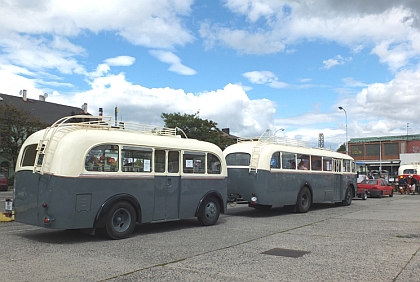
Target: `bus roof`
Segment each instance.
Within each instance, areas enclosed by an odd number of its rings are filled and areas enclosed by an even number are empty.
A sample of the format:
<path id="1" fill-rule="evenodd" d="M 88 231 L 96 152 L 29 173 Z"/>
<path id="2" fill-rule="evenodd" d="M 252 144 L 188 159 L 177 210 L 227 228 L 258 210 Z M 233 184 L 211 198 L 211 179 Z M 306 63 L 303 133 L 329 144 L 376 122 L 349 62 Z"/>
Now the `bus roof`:
<path id="1" fill-rule="evenodd" d="M 184 150 L 210 152 L 216 155 L 224 162 L 223 153 L 219 147 L 212 143 L 191 139 L 182 138 L 176 134 L 176 130 L 138 125 L 139 130 L 131 129 L 121 126 L 116 127 L 110 126 L 110 123 L 102 121 L 102 124 L 96 122 L 91 124 L 87 123 L 70 123 L 53 126 L 35 133 L 28 137 L 24 143 L 22 149 L 31 144 L 46 144 L 42 172 L 46 172 L 63 175 L 77 175 L 83 172 L 83 161 L 87 153 L 92 147 L 103 144 L 113 144 L 125 146 L 144 146 L 153 147 L 161 149 Z M 16 167 L 17 171 L 21 169 L 20 163 L 23 153 L 21 149 Z M 102 117 L 90 117 L 93 118 L 104 118 Z"/>

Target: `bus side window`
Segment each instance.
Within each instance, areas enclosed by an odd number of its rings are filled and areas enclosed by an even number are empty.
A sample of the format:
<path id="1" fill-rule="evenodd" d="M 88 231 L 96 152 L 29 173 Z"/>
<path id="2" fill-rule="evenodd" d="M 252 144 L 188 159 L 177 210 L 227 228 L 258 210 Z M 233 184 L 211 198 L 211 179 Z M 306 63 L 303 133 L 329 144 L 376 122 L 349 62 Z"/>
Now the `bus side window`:
<path id="1" fill-rule="evenodd" d="M 282 167 L 284 169 L 296 169 L 296 155 L 292 153 L 284 153 L 284 151 L 281 155 Z"/>
<path id="2" fill-rule="evenodd" d="M 272 156 L 270 162 L 270 167 L 273 168 L 280 168 L 280 152 L 274 152 Z"/>
<path id="3" fill-rule="evenodd" d="M 177 151 L 169 151 L 168 154 L 168 172 L 171 173 L 179 173 L 179 152 Z"/>
<path id="4" fill-rule="evenodd" d="M 206 165 L 205 164 L 205 154 L 196 152 L 198 153 L 193 152 L 193 153 L 189 152 L 185 152 L 183 156 L 183 172 L 186 173 L 197 173 L 204 174 Z"/>
<path id="5" fill-rule="evenodd" d="M 166 152 L 163 150 L 155 150 L 154 167 L 154 171 L 157 172 L 165 172 L 165 164 Z"/>
<path id="6" fill-rule="evenodd" d="M 95 171 L 114 172 L 118 171 L 118 145 L 101 145 L 93 148 L 89 151 L 85 159 L 85 169 L 88 171 Z"/>
<path id="7" fill-rule="evenodd" d="M 308 155 L 297 155 L 298 165 L 298 169 L 301 170 L 309 170 L 310 168 L 310 160 Z"/>
<path id="8" fill-rule="evenodd" d="M 312 170 L 314 170 L 318 171 L 322 170 L 322 158 L 318 156 L 311 156 L 312 164 Z"/>
<path id="9" fill-rule="evenodd" d="M 209 153 L 207 155 L 207 173 L 210 174 L 220 174 L 221 172 L 221 163 L 218 157 L 213 154 Z"/>
<path id="10" fill-rule="evenodd" d="M 351 172 L 351 161 L 349 160 L 344 160 L 344 172 Z"/>
<path id="11" fill-rule="evenodd" d="M 332 158 L 324 157 L 323 160 L 323 171 L 332 171 Z"/>
<path id="12" fill-rule="evenodd" d="M 151 165 L 152 157 L 152 148 L 140 148 L 134 147 L 124 146 L 121 152 L 122 172 L 151 172 L 152 168 L 152 163 Z"/>

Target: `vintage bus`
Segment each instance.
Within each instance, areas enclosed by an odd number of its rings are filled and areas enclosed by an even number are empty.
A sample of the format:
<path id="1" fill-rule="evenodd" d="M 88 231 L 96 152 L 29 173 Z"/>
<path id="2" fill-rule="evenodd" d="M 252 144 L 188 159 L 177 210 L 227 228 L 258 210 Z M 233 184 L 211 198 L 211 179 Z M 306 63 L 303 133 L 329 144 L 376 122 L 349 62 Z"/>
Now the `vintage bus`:
<path id="1" fill-rule="evenodd" d="M 312 203 L 330 202 L 350 205 L 353 197 L 357 195 L 357 177 L 354 160 L 350 156 L 324 149 L 309 148 L 306 142 L 271 136 L 266 132 L 258 138 L 239 139 L 237 143 L 226 148 L 224 152 L 228 168 L 228 201 L 247 204 L 251 207 L 258 209 L 268 209 L 273 207 L 293 206 L 297 212 L 307 212 Z"/>
<path id="2" fill-rule="evenodd" d="M 200 223 L 205 226 L 216 224 L 220 214 L 225 212 L 227 201 L 227 170 L 225 160 L 221 149 L 215 145 L 207 142 L 184 138 L 177 134 L 177 129 L 161 128 L 143 125 L 113 122 L 110 117 L 81 115 L 62 118 L 47 129 L 34 133 L 23 144 L 18 157 L 16 166 L 14 198 L 15 220 L 19 222 L 54 229 L 80 229 L 91 234 L 101 230 L 112 239 L 120 239 L 128 237 L 135 228 L 136 223 L 162 222 L 197 217 Z"/>

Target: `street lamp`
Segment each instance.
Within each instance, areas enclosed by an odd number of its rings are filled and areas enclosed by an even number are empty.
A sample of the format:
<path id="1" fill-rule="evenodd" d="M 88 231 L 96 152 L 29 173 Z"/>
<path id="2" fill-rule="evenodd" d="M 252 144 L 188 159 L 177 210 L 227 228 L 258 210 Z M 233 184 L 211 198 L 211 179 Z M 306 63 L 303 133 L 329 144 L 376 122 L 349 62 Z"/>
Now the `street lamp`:
<path id="1" fill-rule="evenodd" d="M 341 106 L 337 108 L 339 108 L 339 109 L 344 111 L 346 119 L 346 140 L 345 144 L 346 148 L 346 153 L 348 156 L 348 149 L 347 134 L 347 115 L 346 110 L 342 107 Z"/>
<path id="2" fill-rule="evenodd" d="M 379 144 L 380 148 L 379 153 L 380 160 L 379 161 L 379 167 L 380 175 L 382 175 L 382 148 L 381 141 L 380 137 L 376 137 L 379 139 Z"/>

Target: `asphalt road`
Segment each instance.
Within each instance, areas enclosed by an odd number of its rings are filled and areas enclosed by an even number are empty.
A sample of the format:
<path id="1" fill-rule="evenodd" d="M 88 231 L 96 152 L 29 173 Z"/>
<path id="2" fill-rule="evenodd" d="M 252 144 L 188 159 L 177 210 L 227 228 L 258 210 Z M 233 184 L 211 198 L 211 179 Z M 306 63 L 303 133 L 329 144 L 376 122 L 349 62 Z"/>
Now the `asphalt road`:
<path id="1" fill-rule="evenodd" d="M 217 225 L 209 227 L 201 227 L 196 219 L 154 224 L 138 225 L 130 238 L 123 240 L 109 240 L 102 237 L 85 235 L 77 231 L 55 231 L 12 222 L 0 223 L 0 280 L 5 281 L 414 281 L 420 281 L 420 195 L 396 195 L 392 198 L 386 197 L 380 199 L 370 198 L 365 201 L 354 198 L 351 206 L 346 207 L 330 204 L 317 204 L 306 214 L 293 213 L 278 207 L 269 211 L 259 211 L 240 205 L 229 207 L 227 214 L 222 215 Z M 0 192 L 0 199 L 4 200 L 5 192 Z"/>

